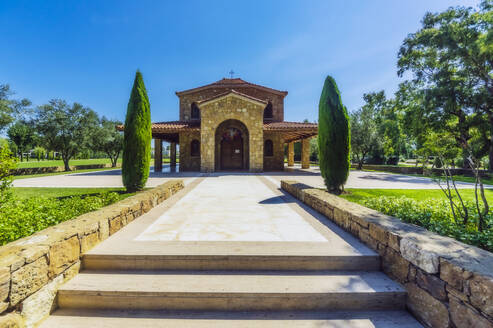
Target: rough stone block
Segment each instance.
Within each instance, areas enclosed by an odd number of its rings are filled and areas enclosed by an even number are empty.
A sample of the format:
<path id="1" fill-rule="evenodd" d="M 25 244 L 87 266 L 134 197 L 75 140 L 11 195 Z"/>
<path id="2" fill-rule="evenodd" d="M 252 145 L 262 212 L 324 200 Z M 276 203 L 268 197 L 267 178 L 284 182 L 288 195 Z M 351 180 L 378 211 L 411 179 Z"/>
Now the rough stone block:
<path id="1" fill-rule="evenodd" d="M 12 273 L 11 282 L 10 305 L 13 306 L 38 290 L 48 282 L 48 265 L 45 257 L 42 257 L 32 263 L 26 265 Z"/>
<path id="2" fill-rule="evenodd" d="M 449 328 L 450 322 L 448 309 L 444 304 L 413 283 L 407 283 L 405 286 L 408 293 L 407 301 L 407 305 L 410 311 L 420 320 L 430 327 L 439 328 Z"/>
<path id="3" fill-rule="evenodd" d="M 369 225 L 369 232 L 371 237 L 375 239 L 379 242 L 387 246 L 389 237 L 388 238 L 388 233 L 386 230 L 379 226 L 372 223 L 372 224 Z"/>
<path id="4" fill-rule="evenodd" d="M 10 269 L 7 267 L 0 269 L 0 302 L 4 300 L 8 297 L 10 285 L 10 278 L 11 274 L 10 273 Z"/>
<path id="5" fill-rule="evenodd" d="M 387 274 L 393 278 L 397 279 L 399 282 L 403 283 L 407 281 L 410 263 L 402 257 L 401 258 L 400 254 L 391 249 L 392 248 L 387 247 L 384 255 L 382 258 L 382 263 L 383 271 Z"/>
<path id="6" fill-rule="evenodd" d="M 7 302 L 0 302 L 0 314 L 7 310 L 9 305 L 9 303 Z"/>
<path id="7" fill-rule="evenodd" d="M 440 300 L 445 301 L 447 298 L 445 287 L 445 282 L 436 276 L 425 273 L 421 270 L 417 270 L 417 277 L 416 281 L 419 286 L 427 291 L 434 297 Z"/>
<path id="8" fill-rule="evenodd" d="M 109 226 L 108 219 L 105 218 L 105 219 L 99 221 L 99 238 L 101 242 L 109 237 Z"/>
<path id="9" fill-rule="evenodd" d="M 115 218 L 114 218 L 109 221 L 109 234 L 112 235 L 118 231 L 123 227 L 122 220 L 123 219 L 119 216 Z"/>
<path id="10" fill-rule="evenodd" d="M 58 242 L 50 248 L 49 257 L 50 264 L 49 265 L 49 271 L 50 277 L 53 277 L 64 271 L 67 268 L 73 263 L 79 259 L 80 253 L 80 246 L 78 236 L 74 236 L 66 240 Z"/>
<path id="11" fill-rule="evenodd" d="M 448 283 L 452 287 L 462 292 L 464 284 L 464 281 L 471 278 L 472 274 L 461 267 L 448 260 L 441 258 L 440 261 L 440 278 Z"/>
<path id="12" fill-rule="evenodd" d="M 24 319 L 26 327 L 33 327 L 42 320 L 50 314 L 50 312 L 56 307 L 55 300 L 56 294 L 58 289 L 63 282 L 63 277 L 64 276 L 60 275 L 54 279 L 35 293 L 27 298 L 22 302 L 22 308 L 21 315 Z"/>
<path id="13" fill-rule="evenodd" d="M 456 327 L 463 327 L 486 328 L 493 328 L 493 322 L 489 321 L 484 317 L 482 316 L 476 311 L 467 306 L 459 300 L 452 296 L 449 303 L 450 307 L 450 314 L 452 322 L 454 323 Z"/>
<path id="14" fill-rule="evenodd" d="M 493 278 L 484 276 L 475 275 L 469 282 L 470 290 L 470 299 L 472 304 L 483 312 L 492 317 L 493 317 Z"/>
<path id="15" fill-rule="evenodd" d="M 68 281 L 80 272 L 80 268 L 81 262 L 79 261 L 75 263 L 66 270 L 63 272 L 64 281 Z"/>
<path id="16" fill-rule="evenodd" d="M 3 328 L 23 328 L 24 324 L 21 316 L 15 313 L 10 313 L 0 317 L 0 327 Z"/>
<path id="17" fill-rule="evenodd" d="M 469 303 L 469 297 L 463 293 L 455 289 L 449 285 L 446 285 L 446 289 L 447 293 L 451 295 L 450 297 L 452 297 L 452 296 L 464 302 Z"/>
<path id="18" fill-rule="evenodd" d="M 398 235 L 390 232 L 388 234 L 388 246 L 395 250 L 396 251 L 400 252 L 400 244 L 401 236 Z"/>
<path id="19" fill-rule="evenodd" d="M 44 256 L 48 253 L 49 247 L 47 246 L 32 246 L 25 249 L 21 252 L 21 256 L 25 258 L 25 263 L 31 263 L 33 262 L 42 256 Z"/>
<path id="20" fill-rule="evenodd" d="M 429 273 L 437 273 L 439 269 L 439 258 L 437 254 L 426 250 L 413 240 L 408 238 L 403 238 L 400 243 L 400 252 L 404 258 L 415 265 L 419 268 Z"/>
<path id="21" fill-rule="evenodd" d="M 81 252 L 84 253 L 85 253 L 97 244 L 99 243 L 99 235 L 97 231 L 82 237 L 81 242 L 80 240 L 81 246 Z"/>

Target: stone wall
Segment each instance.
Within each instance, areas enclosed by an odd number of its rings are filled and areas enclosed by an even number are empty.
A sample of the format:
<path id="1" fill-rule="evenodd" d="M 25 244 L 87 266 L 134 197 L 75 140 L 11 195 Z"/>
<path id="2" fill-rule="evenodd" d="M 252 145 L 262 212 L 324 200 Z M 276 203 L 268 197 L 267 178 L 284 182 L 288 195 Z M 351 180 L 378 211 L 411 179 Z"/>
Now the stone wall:
<path id="1" fill-rule="evenodd" d="M 319 189 L 315 189 L 293 181 L 282 181 L 281 185 L 283 189 L 327 217 L 346 230 L 350 232 L 381 255 L 383 271 L 404 286 L 408 292 L 407 307 L 423 325 L 430 327 L 459 328 L 465 327 L 493 328 L 493 254 L 475 247 L 464 244 L 447 237 L 440 236 L 415 225 L 407 224 L 396 218 L 385 215 L 376 211 L 348 201 Z"/>
<path id="2" fill-rule="evenodd" d="M 264 144 L 266 140 L 272 140 L 273 144 L 273 156 L 264 156 L 264 171 L 276 171 L 284 169 L 284 143 L 282 138 L 279 133 L 265 132 L 264 135 Z"/>
<path id="3" fill-rule="evenodd" d="M 254 102 L 247 100 L 240 96 L 233 94 L 229 94 L 214 101 L 201 105 L 201 172 L 213 172 L 215 169 L 215 133 L 217 128 L 223 121 L 231 119 L 239 121 L 245 125 L 248 130 L 249 144 L 249 171 L 256 172 L 262 171 L 263 167 L 263 106 L 259 103 Z"/>
<path id="4" fill-rule="evenodd" d="M 48 173 L 61 172 L 65 171 L 65 168 L 62 166 L 55 166 L 51 167 L 41 167 L 23 168 L 19 168 L 11 170 L 11 175 L 28 175 Z M 110 168 L 112 164 L 90 164 L 88 165 L 80 165 L 70 166 L 72 171 L 82 170 L 95 169 L 106 168 Z M 121 164 L 117 164 L 117 167 L 121 167 Z"/>
<path id="5" fill-rule="evenodd" d="M 284 96 L 276 93 L 271 93 L 267 91 L 251 87 L 235 87 L 233 88 L 211 88 L 184 95 L 179 96 L 180 100 L 180 120 L 185 121 L 191 120 L 191 107 L 192 103 L 208 99 L 212 97 L 226 92 L 232 89 L 241 93 L 272 103 L 273 111 L 273 117 L 272 121 L 284 121 Z M 263 121 L 263 114 L 262 119 Z"/>
<path id="6" fill-rule="evenodd" d="M 107 238 L 138 217 L 183 188 L 183 180 L 174 180 L 93 212 L 87 213 L 76 218 L 45 229 L 25 238 L 21 239 L 0 247 L 0 327 L 32 327 L 48 315 L 55 305 L 55 297 L 59 286 L 79 272 L 82 255 L 94 246 Z"/>
<path id="7" fill-rule="evenodd" d="M 179 152 L 180 171 L 200 171 L 200 156 L 191 156 L 191 144 L 192 140 L 197 139 L 200 143 L 201 137 L 199 131 L 189 131 L 180 133 L 179 138 L 180 154 Z"/>

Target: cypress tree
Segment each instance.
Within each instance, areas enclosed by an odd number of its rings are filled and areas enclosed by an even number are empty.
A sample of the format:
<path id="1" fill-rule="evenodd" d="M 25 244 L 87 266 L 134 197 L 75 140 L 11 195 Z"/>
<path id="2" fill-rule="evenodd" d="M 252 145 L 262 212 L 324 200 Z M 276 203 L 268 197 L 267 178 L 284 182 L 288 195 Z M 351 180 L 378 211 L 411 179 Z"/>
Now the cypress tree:
<path id="1" fill-rule="evenodd" d="M 342 192 L 349 173 L 350 163 L 350 134 L 349 121 L 346 107 L 342 103 L 339 90 L 335 81 L 331 76 L 327 76 L 324 85 L 320 99 L 319 106 L 318 140 L 319 152 L 320 170 L 326 186 L 329 192 L 339 194 Z"/>
<path id="2" fill-rule="evenodd" d="M 141 71 L 137 71 L 127 108 L 126 118 L 124 128 L 123 154 L 122 161 L 122 175 L 123 183 L 127 190 L 131 192 L 143 189 L 148 178 L 150 170 L 151 150 L 151 141 L 152 137 L 151 124 L 150 106 Z"/>

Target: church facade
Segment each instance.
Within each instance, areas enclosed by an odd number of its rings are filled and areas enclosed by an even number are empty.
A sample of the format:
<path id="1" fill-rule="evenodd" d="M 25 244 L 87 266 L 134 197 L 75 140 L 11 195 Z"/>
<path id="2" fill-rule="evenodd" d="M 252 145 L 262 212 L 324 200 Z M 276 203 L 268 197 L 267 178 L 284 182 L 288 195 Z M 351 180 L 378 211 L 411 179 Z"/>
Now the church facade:
<path id="1" fill-rule="evenodd" d="M 152 133 L 155 144 L 155 170 L 162 171 L 162 141 L 170 142 L 171 166 L 176 166 L 176 145 L 179 144 L 179 170 L 209 172 L 232 170 L 258 172 L 284 169 L 285 145 L 288 144 L 288 165 L 294 165 L 294 142 L 302 142 L 302 168 L 309 168 L 309 139 L 317 134 L 317 123 L 284 122 L 284 102 L 287 92 L 273 89 L 244 81 L 238 78 L 224 79 L 214 83 L 175 93 L 179 98 L 179 121 L 152 123 Z"/>

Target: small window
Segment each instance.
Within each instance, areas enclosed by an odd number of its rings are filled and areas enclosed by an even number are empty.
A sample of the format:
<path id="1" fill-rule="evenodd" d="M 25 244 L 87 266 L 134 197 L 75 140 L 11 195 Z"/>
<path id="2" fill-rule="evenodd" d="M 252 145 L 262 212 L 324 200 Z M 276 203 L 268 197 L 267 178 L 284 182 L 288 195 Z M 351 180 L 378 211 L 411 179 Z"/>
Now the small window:
<path id="1" fill-rule="evenodd" d="M 200 111 L 196 103 L 192 103 L 191 108 L 191 118 L 194 119 L 200 119 Z"/>
<path id="2" fill-rule="evenodd" d="M 200 156 L 200 142 L 198 140 L 194 139 L 191 143 L 191 156 L 193 157 Z"/>
<path id="3" fill-rule="evenodd" d="M 264 156 L 273 156 L 273 144 L 272 140 L 268 140 L 270 139 L 266 140 L 265 139 L 264 148 Z"/>
<path id="4" fill-rule="evenodd" d="M 264 111 L 264 119 L 272 119 L 273 117 L 273 113 L 272 104 L 270 101 L 265 108 Z"/>

